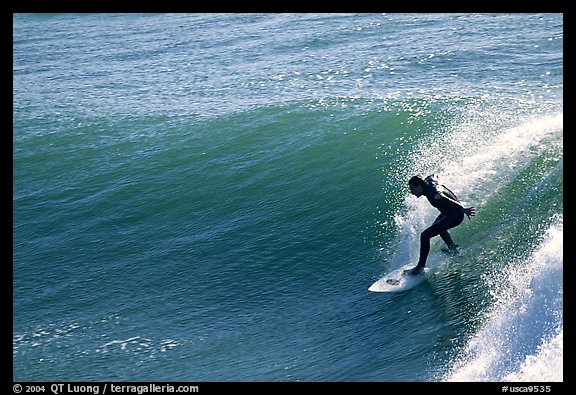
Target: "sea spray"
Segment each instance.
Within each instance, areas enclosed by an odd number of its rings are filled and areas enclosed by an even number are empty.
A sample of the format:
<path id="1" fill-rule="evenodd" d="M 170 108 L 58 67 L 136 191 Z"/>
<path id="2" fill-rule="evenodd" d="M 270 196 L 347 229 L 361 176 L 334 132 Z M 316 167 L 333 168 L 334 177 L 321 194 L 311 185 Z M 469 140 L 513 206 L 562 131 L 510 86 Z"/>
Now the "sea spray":
<path id="1" fill-rule="evenodd" d="M 557 216 L 553 225 L 549 228 L 540 245 L 528 260 L 523 262 L 513 262 L 500 280 L 486 275 L 486 281 L 490 281 L 495 303 L 486 312 L 483 325 L 479 329 L 470 339 L 445 376 L 445 381 L 563 381 L 563 348 L 562 344 L 563 334 L 563 285 L 562 281 L 563 263 L 563 222 L 561 216 Z"/>

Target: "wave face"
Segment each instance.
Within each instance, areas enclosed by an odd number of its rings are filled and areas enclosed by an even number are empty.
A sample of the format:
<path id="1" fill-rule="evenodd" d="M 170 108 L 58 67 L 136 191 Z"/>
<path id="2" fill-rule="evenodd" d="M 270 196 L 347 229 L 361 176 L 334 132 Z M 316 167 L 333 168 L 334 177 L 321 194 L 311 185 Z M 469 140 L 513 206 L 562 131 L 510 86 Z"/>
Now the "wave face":
<path id="1" fill-rule="evenodd" d="M 17 381 L 563 381 L 563 17 L 556 14 L 478 15 L 474 14 L 360 15 L 329 14 L 61 15 L 13 15 L 13 378 Z M 406 293 L 374 294 L 366 289 L 386 272 L 418 258 L 419 235 L 438 214 L 427 202 L 409 195 L 406 182 L 414 174 L 436 174 L 465 204 L 477 207 L 477 217 L 450 231 L 463 253 L 447 259 L 440 251 L 442 242 L 433 238 L 429 264 L 438 267 L 428 280 Z"/>
<path id="2" fill-rule="evenodd" d="M 435 136 L 420 140 L 415 148 L 398 161 L 410 172 L 400 176 L 406 181 L 410 174 L 429 174 L 435 172 L 444 175 L 440 181 L 459 193 L 464 204 L 476 206 L 483 214 L 450 232 L 456 241 L 464 246 L 464 254 L 449 260 L 453 268 L 442 266 L 438 277 L 450 285 L 438 285 L 437 294 L 448 299 L 445 308 L 455 309 L 456 319 L 466 321 L 458 335 L 451 339 L 452 346 L 445 352 L 449 357 L 435 379 L 449 381 L 563 381 L 563 375 L 563 228 L 562 205 L 562 138 L 563 122 L 561 113 L 522 120 L 518 125 L 492 129 L 482 121 L 456 123 L 439 139 Z M 396 229 L 396 236 L 380 248 L 387 258 L 390 250 L 395 251 L 389 267 L 398 267 L 406 262 L 417 261 L 419 234 L 437 215 L 423 199 L 405 197 L 396 214 L 384 226 L 389 229 Z M 433 268 L 447 259 L 440 253 L 432 253 L 427 264 Z M 425 154 L 432 151 L 444 153 L 438 156 Z"/>

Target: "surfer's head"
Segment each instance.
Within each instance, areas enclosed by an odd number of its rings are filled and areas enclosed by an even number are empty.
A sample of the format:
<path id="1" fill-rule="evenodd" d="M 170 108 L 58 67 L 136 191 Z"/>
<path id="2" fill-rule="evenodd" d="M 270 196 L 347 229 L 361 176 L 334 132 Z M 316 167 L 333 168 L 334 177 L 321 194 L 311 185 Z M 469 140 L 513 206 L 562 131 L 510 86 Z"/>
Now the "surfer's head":
<path id="1" fill-rule="evenodd" d="M 420 176 L 413 176 L 409 181 L 408 183 L 410 190 L 411 193 L 417 197 L 418 197 L 422 196 L 424 192 L 424 188 L 427 184 L 425 180 Z"/>

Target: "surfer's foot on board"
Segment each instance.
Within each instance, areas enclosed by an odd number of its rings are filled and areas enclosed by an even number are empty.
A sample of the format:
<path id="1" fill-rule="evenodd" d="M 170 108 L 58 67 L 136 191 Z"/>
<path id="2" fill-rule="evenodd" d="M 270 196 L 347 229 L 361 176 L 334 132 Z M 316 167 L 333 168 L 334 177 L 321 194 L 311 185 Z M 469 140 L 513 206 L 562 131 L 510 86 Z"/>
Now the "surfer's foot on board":
<path id="1" fill-rule="evenodd" d="M 423 273 L 423 267 L 419 266 L 417 266 L 411 269 L 407 269 L 402 273 L 406 275 L 410 275 L 414 276 Z"/>
<path id="2" fill-rule="evenodd" d="M 447 247 L 445 247 L 441 249 L 443 252 L 451 254 L 456 255 L 459 253 L 458 245 L 454 244 L 454 245 Z"/>

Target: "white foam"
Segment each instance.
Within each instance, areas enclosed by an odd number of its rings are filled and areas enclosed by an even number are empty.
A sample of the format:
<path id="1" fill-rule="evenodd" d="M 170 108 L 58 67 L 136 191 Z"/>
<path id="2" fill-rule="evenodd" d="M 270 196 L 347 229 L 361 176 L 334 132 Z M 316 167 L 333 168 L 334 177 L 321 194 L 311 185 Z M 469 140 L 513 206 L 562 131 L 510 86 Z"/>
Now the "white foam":
<path id="1" fill-rule="evenodd" d="M 504 377 L 502 381 L 526 382 L 552 382 L 563 381 L 563 328 L 559 333 L 544 341 L 539 347 L 536 353 L 532 355 L 528 355 L 518 370 L 508 374 Z"/>
<path id="2" fill-rule="evenodd" d="M 563 278 L 563 216 L 558 216 L 544 238 L 539 247 L 526 262 L 521 262 L 510 269 L 503 277 L 501 282 L 491 284 L 495 303 L 486 313 L 483 325 L 479 329 L 469 340 L 459 356 L 449 369 L 443 380 L 450 381 L 563 381 Z"/>
<path id="3" fill-rule="evenodd" d="M 544 150 L 549 148 L 551 144 L 562 145 L 563 112 L 551 115 L 530 117 L 515 126 L 499 129 L 488 121 L 478 122 L 468 121 L 453 127 L 441 141 L 437 139 L 424 149 L 433 152 L 450 152 L 452 160 L 448 161 L 440 154 L 440 160 L 433 159 L 426 164 L 427 168 L 422 170 L 422 174 L 435 172 L 441 174 L 441 183 L 446 183 L 451 189 L 467 193 L 460 193 L 464 199 L 479 205 L 485 202 L 498 188 L 511 180 L 527 165 Z M 425 155 L 424 151 L 417 156 Z M 486 118 L 486 113 L 481 114 Z"/>

